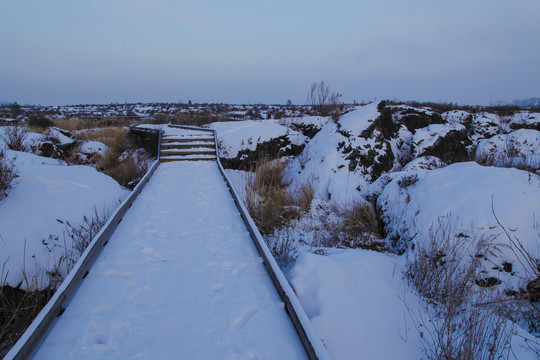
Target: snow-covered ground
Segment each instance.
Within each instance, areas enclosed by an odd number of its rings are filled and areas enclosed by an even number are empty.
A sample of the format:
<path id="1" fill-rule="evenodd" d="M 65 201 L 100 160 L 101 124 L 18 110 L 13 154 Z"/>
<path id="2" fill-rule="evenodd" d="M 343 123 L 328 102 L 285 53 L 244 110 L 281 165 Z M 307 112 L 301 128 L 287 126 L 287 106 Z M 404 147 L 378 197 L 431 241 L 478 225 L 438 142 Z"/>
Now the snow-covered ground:
<path id="1" fill-rule="evenodd" d="M 416 329 L 409 319 L 407 306 L 414 306 L 414 311 L 418 311 L 418 300 L 404 288 L 401 277 L 403 266 L 403 258 L 370 251 L 357 250 L 335 250 L 324 256 L 306 252 L 302 253 L 289 273 L 289 279 L 313 324 L 333 359 L 350 359 L 354 358 L 377 359 L 418 359 L 423 356 Z"/>
<path id="2" fill-rule="evenodd" d="M 116 208 L 121 200 L 129 194 L 129 190 L 120 187 L 116 181 L 88 166 L 68 166 L 59 160 L 38 156 L 30 153 L 5 150 L 8 157 L 14 159 L 14 164 L 19 174 L 7 197 L 0 201 L 0 261 L 3 265 L 3 280 L 13 287 L 20 285 L 25 289 L 24 272 L 32 285 L 35 278 L 39 286 L 47 286 L 49 279 L 48 273 L 53 272 L 66 248 L 71 252 L 71 240 L 64 237 L 65 225 L 60 222 L 69 222 L 74 225 L 83 222 L 83 217 L 93 214 L 95 209 L 100 213 Z M 50 235 L 59 238 L 51 241 Z"/>
<path id="3" fill-rule="evenodd" d="M 501 280 L 498 290 L 523 290 L 531 275 L 505 233 L 520 241 L 533 257 L 540 255 L 540 180 L 539 176 L 540 114 L 523 111 L 510 116 L 502 116 L 481 111 L 473 113 L 457 110 L 439 114 L 429 109 L 402 105 L 382 107 L 376 103 L 355 107 L 336 122 L 328 118 L 310 117 L 260 121 L 250 120 L 210 124 L 217 132 L 221 158 L 235 158 L 240 152 L 253 153 L 260 144 L 285 135 L 293 145 L 305 146 L 300 155 L 284 159 L 288 164 L 284 172 L 284 185 L 295 188 L 307 183 L 313 186 L 315 197 L 309 212 L 294 220 L 286 230 L 298 258 L 284 270 L 317 331 L 334 359 L 366 358 L 381 359 L 395 358 L 416 359 L 423 357 L 421 333 L 411 320 L 411 312 L 424 312 L 423 301 L 405 278 L 406 260 L 414 255 L 414 248 L 427 242 L 438 224 L 446 225 L 452 236 L 471 244 L 481 238 L 492 239 L 492 250 L 483 260 L 483 276 Z M 388 248 L 403 255 L 380 253 L 359 249 L 325 249 L 319 240 L 326 235 L 324 225 L 340 219 L 336 210 L 357 202 L 377 204 Z M 117 348 L 109 330 L 120 323 L 99 314 L 110 314 L 119 308 L 114 306 L 97 311 L 97 320 L 77 334 L 82 348 L 108 352 Z M 134 282 L 134 274 L 139 274 L 139 269 L 125 270 L 127 256 L 103 260 L 120 269 L 108 275 L 104 269 L 93 276 L 116 277 L 126 298 L 133 302 L 142 290 L 122 288 Z M 512 342 L 512 359 L 538 359 L 538 355 L 528 349 L 523 338 L 539 342 L 519 326 Z M 154 248 L 148 245 L 148 251 L 141 247 L 128 250 L 145 261 L 170 260 L 165 249 L 156 257 Z M 251 174 L 236 170 L 226 170 L 241 194 Z M 164 295 L 174 290 L 184 302 L 184 291 L 176 288 L 176 282 L 187 280 L 181 276 L 174 280 L 160 279 Z M 227 324 L 229 312 L 241 316 L 245 309 L 223 307 L 219 326 Z M 225 340 L 220 343 L 233 355 L 248 357 L 249 340 L 235 353 Z M 217 291 L 206 294 L 213 301 L 226 292 Z M 212 256 L 215 249 L 203 240 L 209 254 L 199 256 Z M 156 230 L 152 240 L 158 247 L 160 231 Z M 472 158 L 482 163 L 501 167 L 481 166 L 473 162 Z M 255 328 L 234 329 L 229 325 L 229 331 L 247 331 Z M 216 264 L 208 259 L 208 272 Z M 301 133 L 310 125 L 310 136 Z M 236 267 L 232 265 L 223 271 L 234 271 Z M 504 167 L 528 168 L 527 171 Z M 184 196 L 189 200 L 194 195 L 190 193 Z M 498 225 L 495 214 L 505 228 Z M 466 252 L 463 257 L 477 254 Z M 159 290 L 156 297 L 163 299 Z M 168 261 L 161 266 L 171 266 Z"/>

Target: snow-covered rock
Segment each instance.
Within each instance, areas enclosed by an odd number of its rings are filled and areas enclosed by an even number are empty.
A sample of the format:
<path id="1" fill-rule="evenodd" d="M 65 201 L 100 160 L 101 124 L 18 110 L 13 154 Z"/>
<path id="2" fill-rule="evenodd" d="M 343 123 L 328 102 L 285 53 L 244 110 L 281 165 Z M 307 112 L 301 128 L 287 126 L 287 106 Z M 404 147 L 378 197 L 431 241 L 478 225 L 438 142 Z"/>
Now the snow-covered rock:
<path id="1" fill-rule="evenodd" d="M 109 150 L 108 146 L 101 142 L 95 141 L 81 141 L 78 145 L 79 152 L 82 154 L 89 155 L 94 155 L 96 154 L 104 157 Z"/>
<path id="2" fill-rule="evenodd" d="M 477 161 L 490 163 L 490 165 L 506 167 L 523 167 L 537 170 L 540 166 L 540 131 L 529 129 L 521 129 L 507 134 L 503 134 L 479 141 L 475 155 Z"/>
<path id="3" fill-rule="evenodd" d="M 523 260 L 516 249 L 512 250 L 512 243 L 498 224 L 495 215 L 509 233 L 512 239 L 518 239 L 532 256 L 540 255 L 540 240 L 538 219 L 540 208 L 540 177 L 522 170 L 484 167 L 472 162 L 454 164 L 440 169 L 411 171 L 403 172 L 386 185 L 378 200 L 388 237 L 393 243 L 397 250 L 403 251 L 414 243 L 429 241 L 430 234 L 442 227 L 448 227 L 451 236 L 458 236 L 467 242 L 494 237 L 493 244 L 497 249 L 487 256 L 484 264 L 486 275 L 500 279 L 506 288 L 516 290 L 522 286 L 528 270 L 523 265 Z M 503 271 L 503 263 L 513 264 L 510 272 Z"/>
<path id="4" fill-rule="evenodd" d="M 222 122 L 212 123 L 209 127 L 217 131 L 217 139 L 219 150 L 219 156 L 223 158 L 236 158 L 241 150 L 256 151 L 257 145 L 285 135 L 290 143 L 296 145 L 303 145 L 307 142 L 308 138 L 301 133 L 290 128 L 280 124 L 278 120 L 245 120 L 247 121 Z"/>
<path id="5" fill-rule="evenodd" d="M 436 124 L 430 125 L 424 128 L 418 129 L 413 136 L 413 157 L 415 158 L 423 155 L 426 151 L 434 146 L 440 139 L 445 137 L 451 132 L 467 132 L 464 126 L 460 124 L 452 123 L 454 124 Z"/>

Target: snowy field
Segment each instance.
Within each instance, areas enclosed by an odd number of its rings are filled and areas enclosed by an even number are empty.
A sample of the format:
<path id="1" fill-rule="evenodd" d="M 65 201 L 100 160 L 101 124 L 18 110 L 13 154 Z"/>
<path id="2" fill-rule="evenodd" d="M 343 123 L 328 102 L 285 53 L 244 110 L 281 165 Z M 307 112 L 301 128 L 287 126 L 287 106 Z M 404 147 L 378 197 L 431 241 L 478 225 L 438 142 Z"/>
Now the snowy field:
<path id="1" fill-rule="evenodd" d="M 209 127 L 215 129 L 221 157 L 228 159 L 257 150 L 257 145 L 282 137 L 304 149 L 299 156 L 285 158 L 284 185 L 293 189 L 307 183 L 312 184 L 315 197 L 310 210 L 281 229 L 292 241 L 296 260 L 283 269 L 332 358 L 409 359 L 425 358 L 421 330 L 411 317 L 428 312 L 425 302 L 408 282 L 405 274 L 408 262 L 440 226 L 448 230 L 448 235 L 463 240 L 462 259 L 474 258 L 478 239 L 490 239 L 490 252 L 482 255 L 481 279 L 497 279 L 496 291 L 523 293 L 533 274 L 512 240 L 517 239 L 530 254 L 540 258 L 540 130 L 540 114 L 523 111 L 503 116 L 482 111 L 469 113 L 460 109 L 439 114 L 429 109 L 401 105 L 385 107 L 391 126 L 378 103 L 355 107 L 336 122 L 328 118 L 313 116 L 275 120 L 251 120 L 215 123 Z M 163 165 L 157 170 L 175 175 L 176 182 L 159 184 L 177 200 L 174 212 L 191 211 L 173 218 L 168 209 L 152 208 L 159 195 L 146 195 L 134 204 L 152 210 L 151 216 L 134 215 L 131 228 L 124 227 L 117 242 L 127 246 L 110 244 L 105 251 L 124 251 L 123 255 L 108 254 L 92 271 L 81 290 L 88 300 L 66 311 L 58 323 L 61 329 L 77 325 L 78 332 L 62 330 L 48 338 L 45 354 L 66 353 L 71 356 L 115 358 L 122 343 L 133 344 L 134 350 L 125 356 L 137 358 L 136 350 L 153 344 L 137 344 L 134 337 L 147 336 L 160 346 L 159 352 L 172 357 L 173 334 L 180 332 L 193 342 L 185 351 L 205 354 L 207 358 L 300 358 L 298 344 L 259 347 L 263 336 L 281 344 L 279 339 L 259 331 L 267 320 L 290 340 L 297 337 L 290 325 L 280 329 L 282 306 L 266 285 L 256 285 L 267 276 L 258 259 L 252 259 L 255 250 L 242 245 L 243 231 L 232 239 L 213 242 L 223 234 L 214 233 L 203 235 L 197 241 L 205 247 L 197 250 L 188 242 L 163 243 L 164 231 L 181 240 L 209 222 L 230 232 L 236 220 L 222 223 L 227 207 L 221 201 L 199 215 L 191 214 L 200 202 L 209 207 L 208 195 L 216 187 L 197 168 L 191 170 L 200 177 L 190 183 L 183 183 L 184 174 Z M 62 225 L 56 219 L 76 221 L 96 207 L 112 206 L 128 192 L 91 168 L 66 166 L 56 160 L 8 151 L 8 156 L 14 156 L 21 175 L 6 199 L 1 200 L 0 255 L 8 261 L 9 283 L 16 286 L 21 280 L 21 266 L 31 264 L 35 274 L 45 274 L 55 257 L 41 241 L 49 234 L 62 235 Z M 367 202 L 376 205 L 389 253 L 378 253 L 370 250 L 320 246 L 320 237 L 326 236 L 324 224 L 338 223 L 340 215 L 336 209 Z M 155 314 L 167 318 L 170 297 L 186 308 L 206 314 L 202 317 L 215 332 L 205 333 L 218 348 L 202 342 L 202 333 L 166 324 L 163 332 L 153 325 L 146 330 L 141 324 Z M 539 359 L 538 332 L 529 333 L 521 321 L 514 328 L 508 359 Z M 109 279 L 111 289 L 118 291 L 126 305 L 110 299 L 110 306 L 96 307 L 97 298 L 113 294 L 94 290 L 98 278 Z M 245 194 L 245 184 L 254 174 L 229 168 L 228 173 L 240 194 Z M 256 288 L 240 290 L 223 278 L 244 280 Z M 170 316 L 191 325 L 196 320 L 192 312 Z M 165 229 L 156 225 L 159 216 L 171 219 Z M 209 302 L 196 304 L 192 292 L 197 292 Z M 134 235 L 145 237 L 145 244 L 133 246 Z M 205 290 L 197 289 L 186 273 L 192 274 Z M 154 276 L 160 266 L 168 269 L 168 276 Z M 207 266 L 197 273 L 193 270 L 201 260 Z M 319 131 L 307 137 L 304 125 Z M 293 354 L 275 353 L 282 346 Z M 92 151 L 103 151 L 98 143 Z M 89 313 L 95 315 L 93 320 L 84 317 Z M 175 263 L 181 255 L 183 265 Z M 141 229 L 150 226 L 151 233 Z M 201 194 L 197 186 L 207 190 Z"/>

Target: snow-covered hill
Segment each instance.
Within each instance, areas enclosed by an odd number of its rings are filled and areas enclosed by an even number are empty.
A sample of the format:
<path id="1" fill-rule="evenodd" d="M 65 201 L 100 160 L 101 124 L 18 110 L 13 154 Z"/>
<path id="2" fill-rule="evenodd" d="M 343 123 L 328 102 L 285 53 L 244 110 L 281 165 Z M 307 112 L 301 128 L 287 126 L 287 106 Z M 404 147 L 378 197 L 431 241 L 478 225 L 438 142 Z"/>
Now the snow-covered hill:
<path id="1" fill-rule="evenodd" d="M 540 114 L 522 111 L 506 116 L 485 112 L 470 112 L 459 110 L 438 113 L 429 108 L 374 103 L 354 108 L 337 121 L 318 121 L 317 134 L 304 140 L 305 148 L 298 154 L 285 154 L 284 185 L 294 189 L 308 183 L 313 187 L 315 197 L 309 212 L 284 224 L 266 239 L 278 251 L 287 251 L 296 262 L 284 268 L 319 333 L 335 359 L 348 358 L 360 352 L 379 359 L 395 357 L 391 349 L 363 336 L 351 338 L 351 334 L 363 334 L 366 330 L 376 339 L 392 339 L 392 348 L 405 358 L 415 359 L 422 356 L 419 328 L 414 326 L 409 313 L 421 313 L 417 306 L 422 301 L 407 284 L 405 273 L 409 259 L 414 258 L 415 250 L 429 244 L 433 236 L 444 236 L 461 242 L 459 256 L 466 262 L 481 256 L 476 282 L 484 286 L 491 286 L 509 294 L 527 293 L 526 287 L 539 273 L 529 265 L 540 259 L 540 182 L 538 157 L 540 153 Z M 344 209 L 359 203 L 375 205 L 388 249 L 398 255 L 372 254 L 367 250 L 347 249 L 330 238 L 336 235 L 328 230 L 328 226 L 339 226 Z M 263 122 L 242 130 L 231 123 L 219 123 L 218 135 L 224 158 L 241 152 L 245 158 L 256 158 L 257 144 L 273 140 L 261 135 L 270 124 Z M 538 357 L 523 341 L 523 336 L 532 341 L 532 336 L 519 327 L 520 336 L 513 337 L 512 350 L 520 360 Z M 230 169 L 241 188 L 250 177 Z M 279 134 L 293 142 L 296 135 L 284 129 Z M 323 244 L 334 244 L 342 249 L 324 249 Z M 478 252 L 479 240 L 485 246 Z M 407 306 L 398 298 L 407 298 Z M 398 311 L 389 317 L 389 309 Z"/>
<path id="2" fill-rule="evenodd" d="M 0 201 L 0 261 L 3 265 L 2 279 L 6 284 L 14 287 L 19 286 L 24 287 L 37 285 L 45 288 L 51 279 L 56 281 L 65 275 L 67 261 L 61 257 L 72 250 L 72 240 L 64 234 L 66 222 L 75 226 L 84 222 L 84 217 L 91 217 L 96 211 L 100 214 L 110 213 L 130 191 L 121 187 L 116 181 L 88 166 L 68 166 L 61 161 L 24 152 L 4 150 L 8 159 L 13 159 L 18 176 L 7 197 Z M 78 255 L 74 253 L 75 261 Z"/>

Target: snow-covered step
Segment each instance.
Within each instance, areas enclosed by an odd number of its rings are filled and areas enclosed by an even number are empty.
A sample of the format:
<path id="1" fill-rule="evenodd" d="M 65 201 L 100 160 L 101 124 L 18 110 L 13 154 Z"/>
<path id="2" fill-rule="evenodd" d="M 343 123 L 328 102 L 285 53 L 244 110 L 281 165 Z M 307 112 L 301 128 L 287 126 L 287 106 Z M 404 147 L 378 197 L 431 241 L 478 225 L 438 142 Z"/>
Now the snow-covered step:
<path id="1" fill-rule="evenodd" d="M 212 141 L 202 142 L 204 141 L 194 141 L 192 142 L 178 142 L 166 143 L 162 143 L 161 149 L 164 150 L 164 149 L 179 148 L 187 148 L 196 147 L 203 148 L 201 147 L 207 148 L 211 148 L 215 149 L 215 143 Z"/>
<path id="2" fill-rule="evenodd" d="M 213 137 L 208 135 L 204 135 L 202 136 L 164 136 L 162 139 L 162 143 L 174 143 L 191 142 L 196 141 L 211 142 L 215 141 Z"/>
<path id="3" fill-rule="evenodd" d="M 213 134 L 198 132 L 192 132 L 189 130 L 184 130 L 184 133 L 180 134 L 165 134 L 162 139 L 160 153 L 161 157 L 161 161 L 165 162 L 178 161 L 215 161 L 216 159 L 215 140 Z"/>
<path id="4" fill-rule="evenodd" d="M 161 156 L 176 155 L 183 155 L 204 154 L 215 154 L 215 149 L 211 148 L 201 147 L 194 147 L 190 148 L 178 148 L 162 149 L 161 152 Z"/>
<path id="5" fill-rule="evenodd" d="M 161 159 L 162 162 L 181 161 L 214 161 L 216 160 L 216 156 L 214 155 L 196 154 L 192 154 L 188 155 L 178 155 L 166 156 L 162 156 Z"/>

